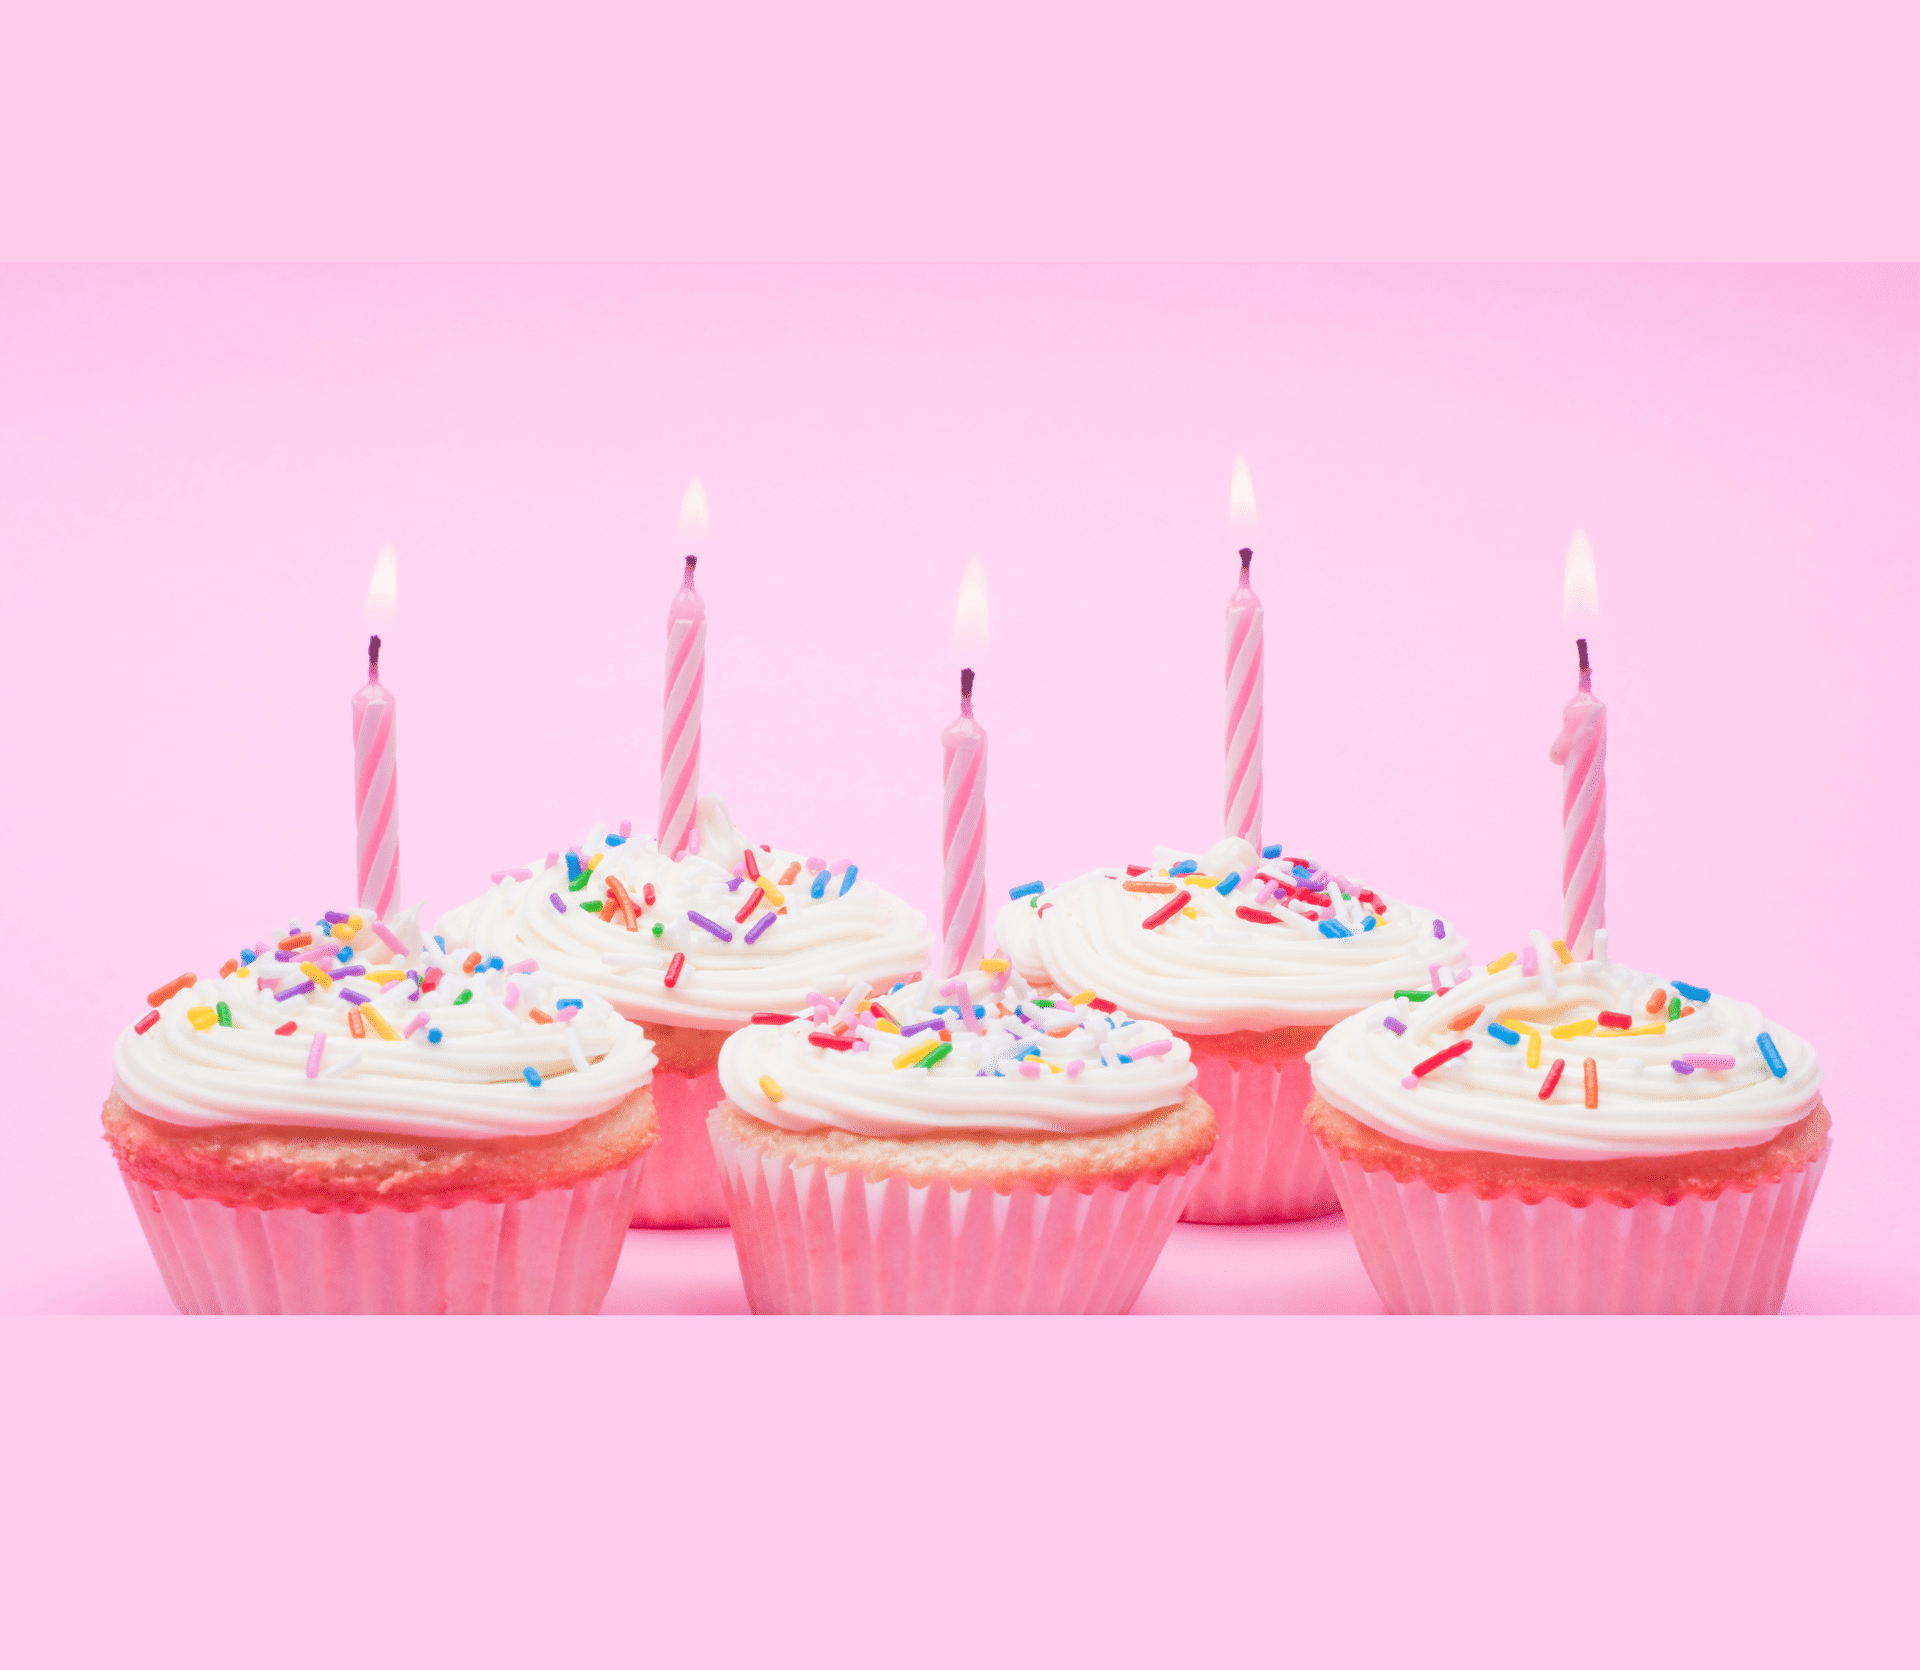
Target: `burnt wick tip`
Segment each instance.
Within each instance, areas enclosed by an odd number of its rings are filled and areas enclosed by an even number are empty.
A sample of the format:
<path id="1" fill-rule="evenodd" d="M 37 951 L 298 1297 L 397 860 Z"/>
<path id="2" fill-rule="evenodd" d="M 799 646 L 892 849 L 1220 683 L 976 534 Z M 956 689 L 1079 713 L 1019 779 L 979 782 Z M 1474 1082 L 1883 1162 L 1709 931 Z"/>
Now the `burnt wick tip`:
<path id="1" fill-rule="evenodd" d="M 381 644 L 380 636 L 375 634 L 370 637 L 368 649 L 369 676 L 377 678 Z"/>
<path id="2" fill-rule="evenodd" d="M 975 675 L 971 668 L 962 668 L 960 676 L 961 695 L 963 699 L 971 699 Z"/>
<path id="3" fill-rule="evenodd" d="M 1587 640 L 1581 637 L 1577 642 L 1579 669 L 1583 674 L 1590 672 L 1590 667 Z"/>
<path id="4" fill-rule="evenodd" d="M 1242 547 L 1239 551 L 1243 572 L 1249 568 L 1253 555 L 1253 550 L 1249 547 Z"/>

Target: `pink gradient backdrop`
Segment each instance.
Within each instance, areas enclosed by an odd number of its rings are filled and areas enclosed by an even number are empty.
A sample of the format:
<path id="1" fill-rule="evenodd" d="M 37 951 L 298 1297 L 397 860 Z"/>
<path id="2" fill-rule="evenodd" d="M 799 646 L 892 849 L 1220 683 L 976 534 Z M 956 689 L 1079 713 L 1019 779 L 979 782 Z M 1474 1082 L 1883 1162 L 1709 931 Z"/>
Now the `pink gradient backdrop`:
<path id="1" fill-rule="evenodd" d="M 1822 1050 L 1839 1139 L 1787 1301 L 1793 1311 L 1912 1311 L 1920 1295 L 1907 1182 L 1919 1155 L 1888 1005 L 1911 941 L 1912 722 L 1903 669 L 1913 604 L 1916 286 L 1911 270 L 970 268 L 43 270 L 0 273 L 0 547 L 10 552 L 15 722 L 4 738 L 13 901 L 5 1012 L 19 1048 L 0 1297 L 11 1309 L 160 1309 L 166 1304 L 94 1124 L 113 1033 L 179 968 L 208 967 L 278 918 L 347 900 L 353 866 L 348 701 L 364 674 L 361 600 L 380 544 L 399 548 L 400 614 L 382 662 L 400 704 L 403 891 L 443 908 L 601 817 L 651 825 L 665 607 L 678 578 L 680 489 L 698 472 L 713 508 L 700 576 L 711 618 L 704 778 L 754 834 L 823 852 L 936 909 L 940 730 L 956 708 L 948 630 L 965 557 L 984 559 L 994 607 L 977 708 L 991 736 L 990 890 L 1219 833 L 1228 464 L 1245 451 L 1263 510 L 1255 576 L 1268 610 L 1268 833 L 1460 919 L 1488 955 L 1557 918 L 1559 772 L 1545 759 L 1574 670 L 1559 618 L 1560 557 L 1576 520 L 1595 541 L 1605 617 L 1594 654 L 1611 715 L 1610 910 L 1617 956 L 1751 997 Z M 1240 1235 L 1182 1229 L 1145 1309 L 1376 1309 L 1338 1222 Z M 739 1304 L 724 1235 L 629 1249 L 615 1308 Z"/>

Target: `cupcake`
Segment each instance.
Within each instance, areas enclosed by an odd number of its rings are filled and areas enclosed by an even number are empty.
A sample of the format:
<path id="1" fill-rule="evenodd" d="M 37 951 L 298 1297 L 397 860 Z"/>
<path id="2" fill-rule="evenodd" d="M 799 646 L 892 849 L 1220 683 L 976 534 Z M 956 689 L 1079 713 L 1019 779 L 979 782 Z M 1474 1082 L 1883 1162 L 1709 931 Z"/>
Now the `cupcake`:
<path id="1" fill-rule="evenodd" d="M 704 1121 L 721 1096 L 716 1069 L 724 1038 L 762 1013 L 804 1010 L 816 994 L 838 999 L 859 981 L 883 988 L 924 968 L 930 948 L 924 915 L 859 875 L 859 867 L 745 842 L 716 796 L 699 801 L 697 848 L 675 863 L 650 840 L 596 829 L 581 846 L 551 857 L 540 869 L 502 873 L 490 891 L 442 918 L 442 930 L 510 963 L 532 955 L 548 970 L 591 987 L 629 1019 L 643 1024 L 659 1057 L 653 1084 L 662 1137 L 643 1178 L 633 1222 L 648 1228 L 719 1226 L 728 1221 Z"/>
<path id="2" fill-rule="evenodd" d="M 1030 996 L 1002 968 L 993 986 L 981 979 L 905 988 L 874 1000 L 859 986 L 840 1003 L 736 1030 L 720 1051 L 723 1100 L 708 1121 L 749 1301 L 756 1313 L 1126 1313 L 1139 1295 L 1215 1137 L 1212 1113 L 1196 1093 L 1187 1047 L 1167 1030 L 1083 992 L 1073 1002 Z"/>
<path id="3" fill-rule="evenodd" d="M 1188 1222 L 1241 1223 L 1293 1220 L 1331 1213 L 1339 1205 L 1322 1161 L 1300 1118 L 1312 1091 L 1304 1057 L 1332 1024 L 1397 992 L 1443 990 L 1466 958 L 1465 940 L 1429 914 L 1330 871 L 1314 861 L 1229 837 L 1201 855 L 1156 847 L 1152 864 L 1103 867 L 1053 889 L 1019 887 L 995 923 L 998 947 L 1036 990 L 1072 994 L 1090 988 L 1173 1032 L 1188 1047 L 1197 1071 L 1196 1091 L 1213 1107 L 1219 1128 L 1219 1143 L 1185 1205 Z"/>
<path id="4" fill-rule="evenodd" d="M 209 981 L 186 974 L 149 995 L 150 1012 L 118 1036 L 104 1130 L 173 1301 L 185 1313 L 596 1313 L 620 1256 L 645 1153 L 658 1137 L 649 1083 L 655 1057 L 645 1035 L 591 990 L 525 959 L 510 965 L 435 941 L 411 948 L 390 927 L 338 912 L 242 952 Z"/>
<path id="5" fill-rule="evenodd" d="M 1602 930 L 1593 961 L 1572 962 L 1540 937 L 1521 960 L 1507 955 L 1445 994 L 1420 1002 L 1386 1000 L 1332 1028 L 1310 1059 L 1315 1096 L 1307 1112 L 1370 1278 L 1394 1313 L 1777 1313 L 1800 1234 L 1830 1146 L 1820 1067 L 1808 1045 L 1751 1006 L 1679 980 L 1662 980 L 1609 962 Z"/>

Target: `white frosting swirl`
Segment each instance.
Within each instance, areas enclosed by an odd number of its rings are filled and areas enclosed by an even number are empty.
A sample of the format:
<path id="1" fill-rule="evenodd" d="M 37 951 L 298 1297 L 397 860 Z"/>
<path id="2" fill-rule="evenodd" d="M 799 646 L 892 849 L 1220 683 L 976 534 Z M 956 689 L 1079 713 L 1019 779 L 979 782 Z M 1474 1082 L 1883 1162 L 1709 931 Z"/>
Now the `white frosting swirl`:
<path id="1" fill-rule="evenodd" d="M 307 948 L 300 956 L 323 970 L 361 969 L 280 1001 L 263 979 L 290 993 L 310 980 L 297 961 L 275 962 L 271 950 L 251 965 L 168 997 L 144 1033 L 128 1027 L 114 1048 L 114 1090 L 131 1108 L 166 1123 L 196 1127 L 243 1124 L 313 1127 L 429 1137 L 475 1139 L 550 1134 L 607 1111 L 649 1081 L 656 1056 L 643 1032 L 585 986 L 543 971 L 461 973 L 465 950 L 443 952 L 432 944 L 396 960 L 376 944 L 341 963 L 333 946 Z M 348 992 L 360 995 L 364 1038 L 352 1035 Z M 375 963 L 413 976 L 380 984 L 368 977 Z M 400 1041 L 384 1038 L 365 1015 L 376 1012 Z M 313 1077 L 308 1071 L 317 1035 L 325 1038 Z M 432 969 L 442 970 L 437 990 L 420 990 Z M 224 1002 L 231 1025 L 216 1018 Z M 543 1025 L 532 1011 L 556 1018 Z"/>
<path id="2" fill-rule="evenodd" d="M 1424 911 L 1387 896 L 1383 915 L 1360 898 L 1364 884 L 1314 867 L 1307 874 L 1327 885 L 1308 889 L 1329 903 L 1273 893 L 1261 873 L 1300 887 L 1295 859 L 1262 860 L 1251 844 L 1230 836 L 1201 856 L 1156 847 L 1148 875 L 1130 879 L 1124 866 L 1098 869 L 1045 892 L 1012 901 L 996 918 L 997 943 L 1026 979 L 1050 981 L 1068 994 L 1090 987 L 1130 1009 L 1193 1035 L 1329 1024 L 1400 989 L 1430 988 L 1432 967 L 1457 970 L 1468 956 L 1466 940 Z M 1141 925 L 1172 896 L 1128 888 L 1130 882 L 1185 887 L 1193 915 L 1178 914 L 1150 931 Z M 1229 895 L 1165 871 L 1191 858 L 1202 881 L 1240 877 Z M 1239 914 L 1244 907 L 1280 918 L 1275 922 L 1251 921 Z M 1331 916 L 1350 937 L 1330 936 L 1319 924 Z"/>
<path id="3" fill-rule="evenodd" d="M 1018 980 L 974 978 L 969 979 L 969 999 L 986 1012 L 976 1033 L 959 1024 L 957 997 L 937 994 L 930 980 L 880 998 L 881 1007 L 909 1036 L 881 1030 L 871 1009 L 848 1019 L 843 1036 L 857 1040 L 852 1050 L 837 1050 L 808 1042 L 814 1035 L 828 1035 L 840 1011 L 819 1011 L 785 1025 L 751 1025 L 730 1036 L 720 1053 L 719 1074 L 728 1100 L 759 1120 L 796 1132 L 833 1128 L 865 1136 L 906 1138 L 965 1131 L 1081 1134 L 1115 1128 L 1181 1100 L 1196 1074 L 1186 1045 L 1157 1024 L 1130 1020 L 1124 1013 L 1035 1002 Z M 946 1005 L 950 1048 L 932 1067 L 894 1065 L 901 1057 L 942 1036 L 938 1029 L 911 1030 L 930 1016 L 932 1005 Z M 1023 1052 L 1040 1066 L 1030 1077 L 1016 1057 Z"/>
<path id="4" fill-rule="evenodd" d="M 1602 959 L 1560 966 L 1547 952 L 1543 974 L 1523 974 L 1517 964 L 1495 975 L 1478 974 L 1440 998 L 1380 1003 L 1334 1026 L 1308 1057 L 1316 1090 L 1328 1103 L 1381 1132 L 1429 1149 L 1483 1151 L 1523 1157 L 1588 1160 L 1667 1155 L 1759 1145 L 1808 1114 L 1818 1100 L 1823 1073 L 1809 1045 L 1750 1005 L 1719 995 L 1689 1004 L 1693 1012 L 1668 1021 L 1675 986 Z M 1601 1012 L 1629 1017 L 1636 1027 L 1555 1039 L 1550 1029 L 1596 1019 Z M 1488 1030 L 1507 1021 L 1526 1023 L 1541 1035 L 1537 1066 L 1528 1067 L 1529 1038 L 1510 1045 Z M 1465 1038 L 1471 1049 L 1406 1085 L 1416 1065 Z M 1585 1106 L 1584 1061 L 1597 1066 L 1597 1107 Z M 1756 1040 L 1768 1033 L 1785 1071 L 1776 1076 Z M 1567 1063 L 1550 1098 L 1539 1093 L 1556 1058 Z M 1663 988 L 1667 995 L 1657 1020 L 1646 1006 Z M 1449 1023 L 1477 1008 L 1480 1012 L 1462 1031 Z M 1683 1073 L 1671 1064 L 1692 1057 L 1695 1070 Z M 1385 1024 L 1389 1018 L 1406 1027 L 1403 1036 Z"/>
<path id="5" fill-rule="evenodd" d="M 443 933 L 510 960 L 532 954 L 544 968 L 590 985 L 632 1020 L 712 1030 L 732 1029 L 757 1011 L 794 1009 L 813 991 L 841 995 L 857 982 L 890 981 L 925 967 L 930 946 L 924 915 L 856 873 L 845 891 L 847 868 L 833 868 L 816 898 L 818 875 L 797 852 L 751 848 L 758 871 L 774 891 L 742 921 L 735 920 L 762 882 L 734 878 L 747 848 L 717 797 L 705 796 L 699 804 L 700 850 L 675 864 L 647 837 L 625 841 L 598 831 L 575 852 L 583 863 L 599 858 L 580 890 L 571 890 L 566 862 L 535 867 L 530 881 L 509 876 L 440 920 Z M 611 924 L 603 912 L 615 879 L 640 908 L 635 932 Z M 732 936 L 726 941 L 689 920 L 689 911 L 704 916 Z M 675 952 L 686 958 L 673 987 L 665 982 Z M 749 944 L 747 936 L 769 912 L 775 919 Z M 650 885 L 655 903 L 643 903 Z"/>

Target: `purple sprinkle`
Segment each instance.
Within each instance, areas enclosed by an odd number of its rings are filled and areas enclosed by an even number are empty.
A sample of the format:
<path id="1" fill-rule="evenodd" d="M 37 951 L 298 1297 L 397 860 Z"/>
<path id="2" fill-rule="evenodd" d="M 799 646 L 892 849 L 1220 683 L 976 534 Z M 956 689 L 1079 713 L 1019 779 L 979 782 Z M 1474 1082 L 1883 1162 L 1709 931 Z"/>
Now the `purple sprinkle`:
<path id="1" fill-rule="evenodd" d="M 685 914 L 688 921 L 700 927 L 723 942 L 731 942 L 733 935 L 730 930 L 695 911 L 688 910 Z"/>
<path id="2" fill-rule="evenodd" d="M 368 996 L 343 987 L 337 995 L 357 1007 L 369 1001 Z"/>
<path id="3" fill-rule="evenodd" d="M 337 979 L 354 976 L 365 976 L 366 968 L 358 963 L 332 970 L 333 977 Z"/>
<path id="4" fill-rule="evenodd" d="M 1674 1059 L 1671 1063 L 1672 1068 L 1677 1072 L 1686 1075 L 1692 1074 L 1696 1069 L 1689 1063 L 1680 1059 Z"/>
<path id="5" fill-rule="evenodd" d="M 775 922 L 777 913 L 769 911 L 758 920 L 746 933 L 744 937 L 744 943 L 751 945 Z"/>
<path id="6" fill-rule="evenodd" d="M 558 892 L 549 894 L 550 901 L 558 912 L 564 914 L 568 908 Z"/>
<path id="7" fill-rule="evenodd" d="M 899 1035 L 903 1038 L 909 1037 L 928 1029 L 942 1027 L 945 1023 L 940 1017 L 930 1019 L 912 1024 L 901 1028 Z"/>
<path id="8" fill-rule="evenodd" d="M 293 950 L 276 950 L 274 956 L 276 961 L 283 963 L 307 960 L 309 956 L 309 947 Z"/>
<path id="9" fill-rule="evenodd" d="M 283 991 L 276 992 L 275 997 L 276 1001 L 283 1002 L 296 995 L 301 995 L 312 992 L 315 988 L 315 983 L 312 979 L 308 979 Z"/>
<path id="10" fill-rule="evenodd" d="M 1392 1016 L 1385 1016 L 1383 1020 L 1383 1025 L 1397 1035 L 1404 1035 L 1406 1028 L 1404 1023 Z"/>
<path id="11" fill-rule="evenodd" d="M 349 913 L 345 913 L 333 911 L 324 912 L 323 920 L 331 924 L 344 924 L 350 919 Z"/>
<path id="12" fill-rule="evenodd" d="M 1446 935 L 1445 925 L 1442 920 L 1436 918 L 1433 923 L 1433 934 L 1436 939 L 1444 939 Z"/>
<path id="13" fill-rule="evenodd" d="M 739 888 L 742 884 L 744 879 L 744 873 L 737 874 L 728 882 L 727 886 L 729 892 L 733 892 Z"/>

